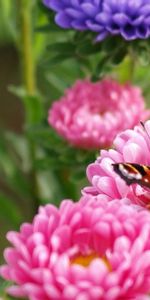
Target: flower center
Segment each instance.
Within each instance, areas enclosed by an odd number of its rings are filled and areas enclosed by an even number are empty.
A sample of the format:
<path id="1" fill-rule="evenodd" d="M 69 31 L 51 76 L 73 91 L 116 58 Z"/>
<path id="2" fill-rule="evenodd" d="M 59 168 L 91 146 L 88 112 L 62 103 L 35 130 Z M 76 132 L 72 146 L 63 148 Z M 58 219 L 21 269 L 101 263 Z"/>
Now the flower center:
<path id="1" fill-rule="evenodd" d="M 88 267 L 93 260 L 97 258 L 100 258 L 97 254 L 93 252 L 94 253 L 92 253 L 88 255 L 79 255 L 71 260 L 71 264 L 76 264 L 80 265 L 84 267 Z M 105 256 L 101 258 L 107 267 L 110 272 L 111 270 L 111 266 L 107 258 Z"/>
<path id="2" fill-rule="evenodd" d="M 71 264 L 77 264 L 81 265 L 85 267 L 88 267 L 92 261 L 96 258 L 98 258 L 98 255 L 96 253 L 92 253 L 88 255 L 80 255 L 72 259 Z"/>

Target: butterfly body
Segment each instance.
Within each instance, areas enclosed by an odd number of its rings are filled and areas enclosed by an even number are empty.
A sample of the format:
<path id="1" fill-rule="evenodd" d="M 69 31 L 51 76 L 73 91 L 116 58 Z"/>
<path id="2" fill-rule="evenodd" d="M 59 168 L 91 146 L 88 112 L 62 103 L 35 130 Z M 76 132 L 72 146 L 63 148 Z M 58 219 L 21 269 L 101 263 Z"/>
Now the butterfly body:
<path id="1" fill-rule="evenodd" d="M 150 166 L 137 164 L 135 163 L 114 163 L 113 166 L 114 171 L 125 181 L 127 185 L 130 185 L 135 183 L 140 185 L 143 186 L 150 188 Z"/>

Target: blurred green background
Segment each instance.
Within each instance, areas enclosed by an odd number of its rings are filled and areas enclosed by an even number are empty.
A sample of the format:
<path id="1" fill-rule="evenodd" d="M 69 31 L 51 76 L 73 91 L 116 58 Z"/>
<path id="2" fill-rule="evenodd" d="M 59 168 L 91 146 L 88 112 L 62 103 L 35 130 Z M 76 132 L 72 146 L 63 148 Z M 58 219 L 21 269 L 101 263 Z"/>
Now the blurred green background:
<path id="1" fill-rule="evenodd" d="M 76 33 L 59 29 L 53 22 L 53 15 L 47 9 L 42 6 L 41 1 L 0 0 L 0 63 L 1 67 L 0 78 L 0 182 L 0 224 L 1 228 L 0 243 L 0 261 L 2 261 L 2 251 L 7 243 L 5 235 L 8 230 L 18 229 L 21 222 L 31 220 L 37 209 L 37 205 L 51 202 L 57 205 L 64 198 L 72 198 L 76 201 L 80 194 L 80 188 L 86 184 L 85 169 L 89 162 L 95 159 L 97 152 L 78 151 L 70 147 L 49 128 L 47 122 L 47 112 L 53 100 L 58 99 L 69 86 L 78 78 L 92 77 L 93 81 L 107 74 L 112 76 L 122 82 L 129 80 L 142 88 L 148 106 L 150 106 L 150 90 L 149 86 L 150 72 L 149 64 L 150 60 L 149 52 L 150 42 L 139 41 L 131 44 L 120 41 L 119 56 L 115 48 L 115 39 L 106 41 L 102 48 L 100 44 L 91 44 L 91 38 L 89 34 Z M 25 69 L 22 65 L 23 47 L 22 42 L 21 19 L 23 2 L 26 7 L 30 20 L 32 57 L 34 64 L 36 90 L 34 94 L 25 85 L 22 73 Z M 111 60 L 107 61 L 111 53 Z"/>
<path id="2" fill-rule="evenodd" d="M 20 22 L 20 16 L 21 12 L 20 1 L 2 0 L 0 3 L 0 61 L 1 68 L 0 77 L 0 178 L 0 225 L 1 229 L 0 242 L 0 261 L 3 262 L 3 250 L 7 243 L 5 236 L 7 231 L 19 228 L 19 224 L 24 221 L 30 221 L 35 213 L 35 209 L 33 204 L 35 195 L 32 191 L 32 187 L 33 183 L 31 177 L 30 155 L 28 147 L 28 142 L 25 136 L 25 132 L 27 128 L 26 122 L 24 97 L 21 95 L 26 92 L 22 90 L 23 82 L 21 67 L 21 50 L 20 45 L 21 41 Z M 75 81 L 75 79 L 83 76 L 80 66 L 76 62 L 72 60 L 72 68 L 70 68 L 70 61 L 66 61 L 61 64 L 55 63 L 47 65 L 47 61 L 51 59 L 52 54 L 49 53 L 45 45 L 64 39 L 63 35 L 55 30 L 43 32 L 38 31 L 37 28 L 49 23 L 48 22 L 46 9 L 41 5 L 40 1 L 31 1 L 32 7 L 30 7 L 32 32 L 33 42 L 32 47 L 35 66 L 36 64 L 36 86 L 42 102 L 40 108 L 43 112 L 40 122 L 37 119 L 37 131 L 35 124 L 33 127 L 33 137 L 38 131 L 42 134 L 37 137 L 37 151 L 41 151 L 40 147 L 43 136 L 50 137 L 49 128 L 47 125 L 47 111 L 50 106 L 51 101 L 61 96 L 65 88 Z M 74 188 L 71 181 L 70 193 L 68 187 L 64 185 L 63 188 L 61 182 L 65 182 L 66 173 L 66 167 L 61 172 L 59 180 L 55 180 L 58 174 L 58 168 L 50 173 L 50 166 L 51 162 L 47 161 L 41 168 L 37 170 L 38 191 L 39 203 L 53 202 L 57 204 L 64 198 L 74 195 Z M 52 161 L 58 160 L 57 153 L 53 152 Z M 33 111 L 37 111 L 36 99 L 33 103 Z M 62 142 L 58 140 L 59 148 Z M 50 139 L 46 144 L 52 144 Z M 46 150 L 51 152 L 51 149 Z M 80 184 L 82 185 L 82 178 Z"/>
<path id="3" fill-rule="evenodd" d="M 1 1 L 0 4 L 0 64 L 1 68 L 0 77 L 0 136 L 1 134 L 0 140 L 2 140 L 4 132 L 7 130 L 19 133 L 22 131 L 23 122 L 24 114 L 23 110 L 23 106 L 16 96 L 9 91 L 9 85 L 16 85 L 20 84 L 19 67 L 19 59 L 16 47 L 15 47 L 13 30 L 12 32 L 11 27 L 11 23 L 15 24 L 14 20 L 16 19 L 15 5 L 11 5 L 11 1 Z M 14 191 L 10 187 L 6 180 L 4 179 L 2 169 L 2 160 L 5 159 L 2 154 L 3 150 L 3 146 L 1 142 L 0 143 L 0 182 L 0 211 L 1 209 L 0 218 L 0 225 L 1 229 L 0 242 L 0 261 L 2 261 L 2 251 L 7 242 L 6 243 L 5 234 L 8 230 L 10 230 L 12 225 L 9 221 L 9 217 L 3 213 L 5 203 L 7 203 L 7 197 L 15 197 Z M 9 210 L 9 204 L 5 204 L 7 205 Z"/>

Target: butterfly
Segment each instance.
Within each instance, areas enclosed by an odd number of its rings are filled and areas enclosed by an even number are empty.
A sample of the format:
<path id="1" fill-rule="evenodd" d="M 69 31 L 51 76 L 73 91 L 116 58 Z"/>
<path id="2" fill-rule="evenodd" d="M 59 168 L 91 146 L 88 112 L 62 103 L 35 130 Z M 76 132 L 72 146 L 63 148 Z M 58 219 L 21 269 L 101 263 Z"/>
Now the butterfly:
<path id="1" fill-rule="evenodd" d="M 114 171 L 125 181 L 127 185 L 130 185 L 136 183 L 140 185 L 140 186 L 144 186 L 150 188 L 150 166 L 134 163 L 115 163 L 113 164 L 112 164 Z M 148 133 L 145 128 L 144 124 L 141 121 L 141 124 L 148 136 L 150 139 L 150 137 Z"/>
<path id="2" fill-rule="evenodd" d="M 127 185 L 130 185 L 136 183 L 142 186 L 144 186 L 150 188 L 150 166 L 142 165 L 134 163 L 114 163 L 116 164 L 112 164 L 114 171 L 125 181 Z"/>

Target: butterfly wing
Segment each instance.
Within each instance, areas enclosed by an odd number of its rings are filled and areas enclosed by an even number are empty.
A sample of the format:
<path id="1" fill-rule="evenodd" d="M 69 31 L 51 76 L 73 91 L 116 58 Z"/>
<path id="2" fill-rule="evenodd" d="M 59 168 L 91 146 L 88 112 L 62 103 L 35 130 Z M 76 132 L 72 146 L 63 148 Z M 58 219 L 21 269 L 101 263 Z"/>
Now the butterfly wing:
<path id="1" fill-rule="evenodd" d="M 125 181 L 127 185 L 130 185 L 136 183 L 142 186 L 145 186 L 150 188 L 150 166 L 143 165 L 132 163 L 115 163 L 117 164 L 113 164 L 113 168 L 116 173 Z"/>

